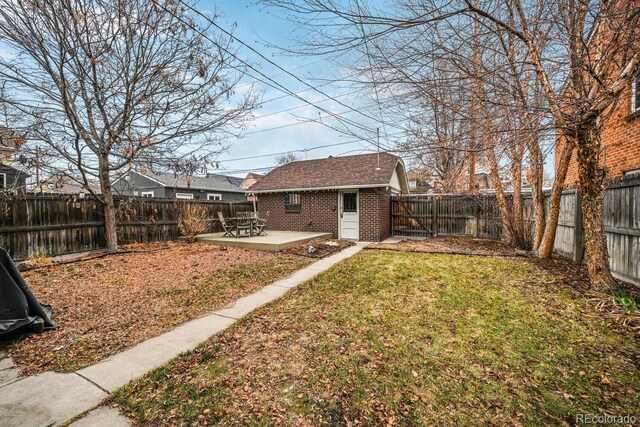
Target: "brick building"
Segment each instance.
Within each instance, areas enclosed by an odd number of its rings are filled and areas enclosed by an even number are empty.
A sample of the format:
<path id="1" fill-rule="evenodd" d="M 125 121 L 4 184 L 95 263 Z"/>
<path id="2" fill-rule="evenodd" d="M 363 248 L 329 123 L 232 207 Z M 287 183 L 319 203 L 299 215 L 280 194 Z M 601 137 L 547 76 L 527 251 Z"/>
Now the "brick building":
<path id="1" fill-rule="evenodd" d="M 259 207 L 261 216 L 267 219 L 269 229 L 278 230 L 311 231 L 332 233 L 335 238 L 369 241 L 382 241 L 391 235 L 390 200 L 392 194 L 407 193 L 408 189 L 405 167 L 400 158 L 388 153 L 381 153 L 378 160 L 378 154 L 370 154 L 302 161 L 295 161 L 276 168 L 251 187 L 250 191 L 259 195 Z"/>
<path id="2" fill-rule="evenodd" d="M 604 166 L 606 174 L 604 178 L 609 179 L 640 174 L 640 74 L 626 90 L 614 106 L 614 110 L 608 115 L 603 124 L 601 135 L 602 151 L 600 155 L 600 165 Z M 571 185 L 578 183 L 578 172 L 575 151 L 568 170 L 565 185 Z M 556 145 L 556 169 L 562 146 L 559 141 Z"/>
<path id="3" fill-rule="evenodd" d="M 250 189 L 250 187 L 263 178 L 264 175 L 255 173 L 256 172 L 249 172 L 240 184 L 240 188 L 246 191 Z M 257 197 L 250 193 L 247 197 L 247 201 L 257 201 Z"/>

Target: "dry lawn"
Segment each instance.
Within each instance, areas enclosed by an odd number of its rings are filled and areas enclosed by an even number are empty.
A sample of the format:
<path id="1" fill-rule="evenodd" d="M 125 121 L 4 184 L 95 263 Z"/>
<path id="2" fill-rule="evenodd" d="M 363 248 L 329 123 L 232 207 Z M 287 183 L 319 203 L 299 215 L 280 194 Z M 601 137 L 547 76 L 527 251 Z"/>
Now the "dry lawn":
<path id="1" fill-rule="evenodd" d="M 310 263 L 310 259 L 292 255 L 229 247 L 225 248 L 205 244 L 164 243 L 149 245 L 135 245 L 133 253 L 116 254 L 78 262 L 41 268 L 23 273 L 27 282 L 36 296 L 54 308 L 54 319 L 60 329 L 40 335 L 32 335 L 8 348 L 11 354 L 25 376 L 51 370 L 64 372 L 71 371 L 90 365 L 146 339 L 158 335 L 183 322 L 228 304 Z"/>
<path id="2" fill-rule="evenodd" d="M 576 287 L 523 258 L 369 250 L 361 252 L 238 323 L 235 327 L 118 391 L 114 401 L 140 425 L 252 425 L 319 426 L 540 425 L 575 425 L 577 414 L 639 415 L 640 401 L 639 343 L 635 332 L 601 315 Z"/>

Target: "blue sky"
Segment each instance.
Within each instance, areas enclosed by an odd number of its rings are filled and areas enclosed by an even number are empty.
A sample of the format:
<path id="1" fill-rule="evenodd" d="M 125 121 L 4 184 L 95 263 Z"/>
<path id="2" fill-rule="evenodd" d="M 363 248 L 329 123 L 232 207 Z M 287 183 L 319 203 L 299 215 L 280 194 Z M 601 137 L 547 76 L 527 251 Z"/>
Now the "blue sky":
<path id="1" fill-rule="evenodd" d="M 300 100 L 257 82 L 256 87 L 262 92 L 263 106 L 254 112 L 255 120 L 250 123 L 243 138 L 229 140 L 230 149 L 219 157 L 219 172 L 242 176 L 249 170 L 265 172 L 264 168 L 275 165 L 275 153 L 294 151 L 299 158 L 320 158 L 332 155 L 356 154 L 376 149 L 372 142 L 366 142 L 339 133 L 319 123 L 300 123 L 305 118 L 318 119 L 320 113 L 324 124 L 335 125 L 336 121 L 326 114 Z M 202 11 L 217 9 L 222 19 L 221 24 L 230 29 L 234 27 L 236 36 L 287 70 L 326 93 L 355 108 L 371 105 L 373 100 L 360 94 L 348 94 L 357 88 L 338 83 L 325 86 L 321 79 L 336 79 L 346 73 L 326 58 L 314 56 L 297 56 L 284 54 L 280 49 L 269 47 L 273 45 L 284 47 L 296 45 L 295 25 L 285 20 L 281 11 L 259 5 L 247 0 L 236 0 L 212 1 L 208 0 L 199 2 L 197 7 Z M 348 108 L 326 98 L 280 70 L 246 48 L 240 47 L 240 57 L 257 65 L 260 71 L 295 92 L 303 91 L 298 95 L 335 113 L 344 113 Z M 346 116 L 372 129 L 382 126 L 380 122 L 352 112 Z M 375 107 L 365 110 L 374 117 L 380 117 Z M 374 135 L 360 131 L 359 135 L 375 139 Z M 340 145 L 318 149 L 313 148 L 333 144 Z M 244 157 L 265 156 L 252 159 L 244 159 Z M 253 79 L 247 78 L 245 83 L 250 83 Z M 269 129 L 286 126 L 275 130 Z"/>

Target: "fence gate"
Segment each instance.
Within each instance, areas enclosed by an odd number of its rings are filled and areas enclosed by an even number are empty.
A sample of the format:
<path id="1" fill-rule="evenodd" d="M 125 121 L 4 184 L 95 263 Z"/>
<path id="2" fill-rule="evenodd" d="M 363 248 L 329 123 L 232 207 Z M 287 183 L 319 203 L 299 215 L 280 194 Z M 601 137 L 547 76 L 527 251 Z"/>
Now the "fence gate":
<path id="1" fill-rule="evenodd" d="M 501 237 L 502 224 L 496 202 L 495 197 L 483 195 L 474 196 L 464 195 L 449 195 L 419 196 L 405 195 L 405 196 L 392 196 L 392 231 L 394 236 L 412 236 L 425 237 L 441 235 L 461 235 L 497 238 Z"/>

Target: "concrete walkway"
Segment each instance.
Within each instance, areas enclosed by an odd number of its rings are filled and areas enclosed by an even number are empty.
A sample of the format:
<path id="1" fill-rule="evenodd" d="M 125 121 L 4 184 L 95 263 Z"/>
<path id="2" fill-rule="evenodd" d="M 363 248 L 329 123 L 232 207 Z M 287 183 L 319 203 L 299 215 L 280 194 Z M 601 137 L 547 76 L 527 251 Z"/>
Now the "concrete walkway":
<path id="1" fill-rule="evenodd" d="M 152 338 L 96 364 L 72 373 L 65 374 L 49 372 L 26 378 L 12 378 L 0 384 L 0 425 L 5 426 L 49 426 L 66 424 L 78 417 L 72 426 L 92 426 L 96 425 L 123 426 L 129 425 L 129 421 L 114 408 L 102 407 L 96 408 L 110 394 L 130 381 L 166 363 L 181 353 L 193 349 L 212 336 L 224 330 L 241 318 L 256 309 L 283 296 L 288 290 L 301 284 L 360 251 L 367 244 L 359 241 L 357 244 L 329 257 L 316 262 L 296 272 L 292 276 L 275 282 L 252 294 L 239 299 L 229 306 L 183 324 L 165 334 Z M 5 362 L 8 368 L 11 362 Z"/>

